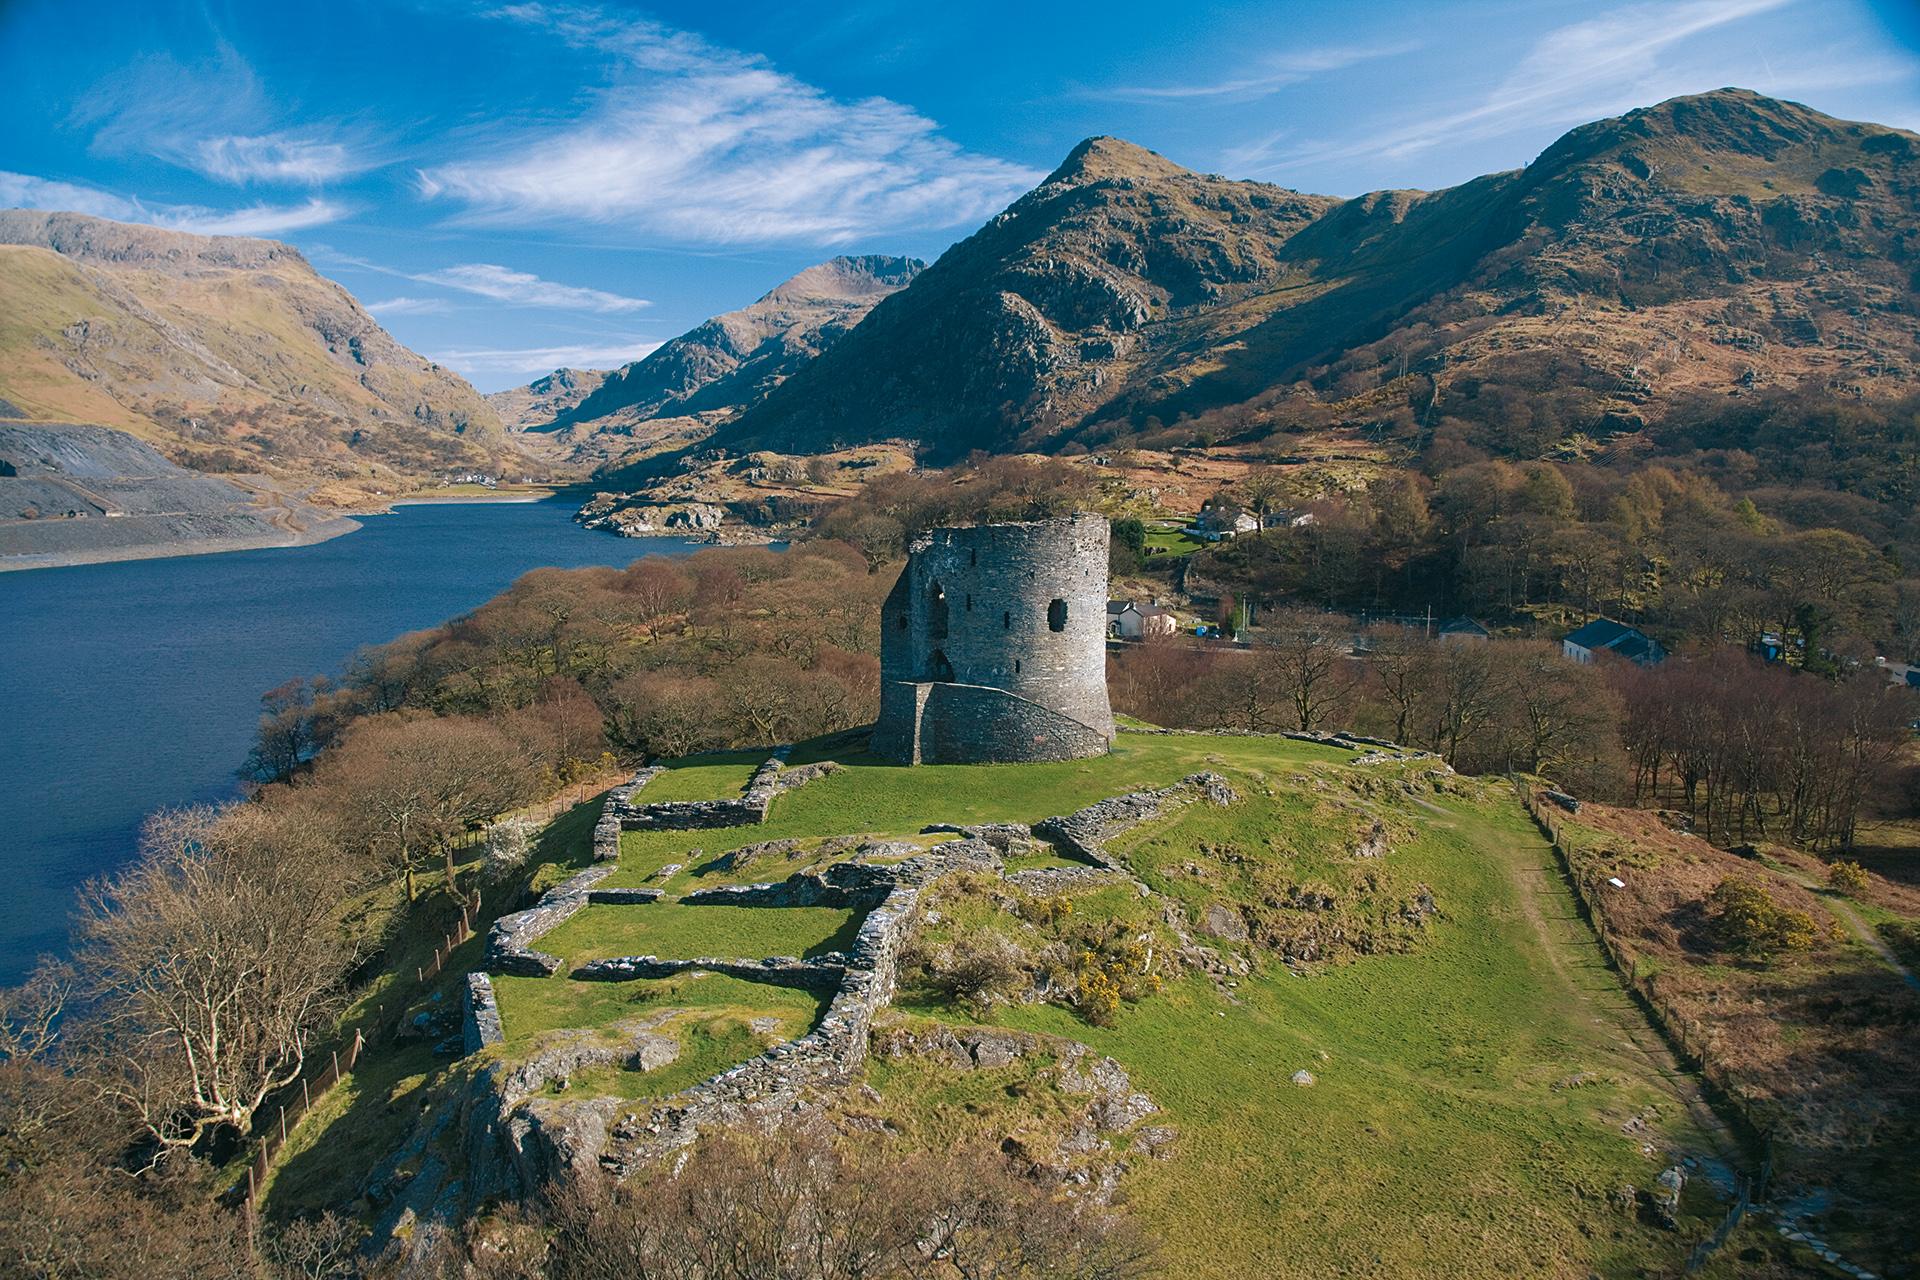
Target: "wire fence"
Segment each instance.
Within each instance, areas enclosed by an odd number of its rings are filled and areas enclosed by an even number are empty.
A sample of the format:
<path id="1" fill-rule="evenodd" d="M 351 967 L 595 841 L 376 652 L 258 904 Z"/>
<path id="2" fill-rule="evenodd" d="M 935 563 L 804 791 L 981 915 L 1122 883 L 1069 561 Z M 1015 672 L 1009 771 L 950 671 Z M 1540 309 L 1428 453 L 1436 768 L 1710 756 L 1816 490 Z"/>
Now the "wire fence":
<path id="1" fill-rule="evenodd" d="M 1746 1133 L 1766 1150 L 1756 1179 L 1739 1175 L 1735 1200 L 1715 1231 L 1691 1251 L 1685 1270 L 1690 1273 L 1698 1269 L 1726 1241 L 1755 1202 L 1763 1202 L 1771 1174 L 1772 1147 L 1751 1098 L 1716 1055 L 1716 1042 L 1707 1027 L 1664 1001 L 1651 972 L 1642 973 L 1639 957 L 1614 933 L 1604 912 L 1596 908 L 1597 875 L 1583 875 L 1563 835 L 1564 825 L 1557 806 L 1545 802 L 1517 775 L 1510 779 L 1522 806 L 1548 839 L 1579 908 L 1606 959 L 1652 1024 L 1686 1064 L 1691 1063 L 1710 1087 L 1732 1107 Z"/>
<path id="2" fill-rule="evenodd" d="M 404 1006 L 396 1012 L 396 1025 L 387 1026 L 387 1005 L 376 1005 L 371 1015 L 342 1047 L 329 1050 L 326 1064 L 310 1078 L 305 1076 L 287 1087 L 272 1124 L 261 1133 L 248 1170 L 244 1207 L 250 1215 L 256 1210 L 272 1164 L 303 1116 L 353 1069 L 369 1044 L 398 1035 L 398 1018 L 404 1015 Z M 416 966 L 416 986 L 436 979 L 449 963 L 454 950 L 471 938 L 482 919 L 482 894 L 476 886 L 460 899 L 460 917 L 434 948 L 430 959 Z M 580 778 L 546 801 L 502 816 L 507 819 L 545 824 L 609 784 L 605 778 Z M 467 849 L 488 840 L 491 824 L 465 832 L 454 843 L 455 849 Z"/>
<path id="3" fill-rule="evenodd" d="M 312 1077 L 304 1076 L 286 1089 L 283 1101 L 279 1103 L 274 1123 L 262 1132 L 247 1172 L 246 1206 L 250 1213 L 256 1206 L 274 1160 L 303 1116 L 355 1067 L 370 1040 L 366 1029 L 371 1028 L 374 1038 L 397 1035 L 397 1028 L 386 1027 L 386 1006 L 376 1005 L 364 1028 L 358 1026 L 343 1047 L 330 1050 L 326 1064 Z M 416 984 L 423 984 L 440 975 L 455 948 L 471 938 L 481 910 L 481 895 L 477 887 L 460 901 L 461 917 L 435 948 L 430 960 L 416 968 Z"/>

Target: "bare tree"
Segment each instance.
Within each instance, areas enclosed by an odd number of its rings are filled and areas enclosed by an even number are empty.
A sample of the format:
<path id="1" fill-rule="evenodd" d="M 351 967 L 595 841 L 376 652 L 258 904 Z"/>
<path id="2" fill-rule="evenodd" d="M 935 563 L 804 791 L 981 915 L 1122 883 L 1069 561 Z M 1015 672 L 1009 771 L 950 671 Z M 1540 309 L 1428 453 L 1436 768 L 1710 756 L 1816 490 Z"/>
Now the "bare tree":
<path id="1" fill-rule="evenodd" d="M 134 1115 L 160 1151 L 191 1147 L 216 1129 L 246 1132 L 261 1101 L 300 1076 L 309 1047 L 336 1007 L 341 977 L 352 960 L 323 904 L 328 900 L 324 852 L 255 806 L 164 811 L 147 822 L 138 861 L 120 876 L 88 886 L 78 926 L 78 964 L 95 1011 L 88 1024 L 113 1067 L 100 1076 L 107 1093 Z"/>
<path id="2" fill-rule="evenodd" d="M 1337 615 L 1290 609 L 1270 614 L 1267 619 L 1268 643 L 1255 651 L 1255 665 L 1269 671 L 1289 704 L 1298 727 L 1307 732 L 1342 712 L 1351 703 L 1358 672 L 1349 656 L 1351 624 Z"/>
<path id="3" fill-rule="evenodd" d="M 415 874 L 425 859 L 439 853 L 449 893 L 456 893 L 454 850 L 456 838 L 471 824 L 491 818 L 530 798 L 533 778 L 525 756 L 511 739 L 488 722 L 470 717 L 406 718 L 388 715 L 363 722 L 321 760 L 314 782 L 336 790 L 352 836 L 372 857 L 401 876 L 409 902 L 416 898 Z"/>

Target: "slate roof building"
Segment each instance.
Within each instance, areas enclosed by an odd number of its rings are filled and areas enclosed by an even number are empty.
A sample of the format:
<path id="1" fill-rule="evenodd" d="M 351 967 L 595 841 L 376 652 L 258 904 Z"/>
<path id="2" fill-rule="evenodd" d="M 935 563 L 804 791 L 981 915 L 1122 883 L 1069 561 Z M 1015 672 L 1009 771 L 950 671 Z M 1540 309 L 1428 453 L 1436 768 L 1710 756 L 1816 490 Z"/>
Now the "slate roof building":
<path id="1" fill-rule="evenodd" d="M 1590 664 L 1598 653 L 1607 652 L 1644 666 L 1656 665 L 1666 659 L 1666 652 L 1659 642 L 1637 629 L 1611 619 L 1598 618 L 1563 637 L 1563 655 L 1574 661 Z"/>

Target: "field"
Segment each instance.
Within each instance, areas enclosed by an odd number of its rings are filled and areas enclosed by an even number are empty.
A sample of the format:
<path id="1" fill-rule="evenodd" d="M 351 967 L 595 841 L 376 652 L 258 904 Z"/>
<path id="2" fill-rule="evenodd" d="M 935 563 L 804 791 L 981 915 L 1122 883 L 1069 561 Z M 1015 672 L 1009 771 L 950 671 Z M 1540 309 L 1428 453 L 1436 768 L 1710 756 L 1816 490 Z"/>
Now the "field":
<path id="1" fill-rule="evenodd" d="M 1166 1275 L 1201 1277 L 1364 1275 L 1630 1275 L 1670 1271 L 1721 1214 L 1731 1168 L 1746 1160 L 1606 969 L 1540 836 L 1507 790 L 1432 773 L 1428 765 L 1355 766 L 1349 753 L 1311 743 L 1226 736 L 1124 734 L 1108 758 L 1035 766 L 888 766 L 862 754 L 857 737 L 803 744 L 794 762 L 834 757 L 847 767 L 778 798 L 767 824 L 709 832 L 626 832 L 613 884 L 664 885 L 667 902 L 586 909 L 536 944 L 564 957 L 802 954 L 843 945 L 858 915 L 817 909 L 686 906 L 671 899 L 707 884 L 774 878 L 845 854 L 852 836 L 916 837 L 927 823 L 1027 822 L 1208 769 L 1224 774 L 1242 798 L 1229 808 L 1189 805 L 1114 842 L 1141 881 L 1072 891 L 1072 908 L 1051 924 L 1031 924 L 990 878 L 945 881 L 931 894 L 917 944 L 935 948 L 997 930 L 1039 950 L 1105 931 L 1154 940 L 1156 955 L 1173 956 L 1168 911 L 1194 920 L 1221 906 L 1249 922 L 1250 937 L 1206 937 L 1236 977 L 1158 962 L 1165 985 L 1136 992 L 1104 1026 L 1062 1001 L 958 1001 L 917 978 L 910 958 L 887 1026 L 981 1022 L 1080 1041 L 1118 1061 L 1176 1134 L 1164 1160 L 1132 1156 L 1119 1195 L 1162 1244 Z M 682 1044 L 680 1061 L 651 1072 L 588 1068 L 567 1082 L 566 1093 L 658 1099 L 812 1026 L 823 997 L 710 974 L 616 983 L 497 978 L 510 1059 L 558 1034 L 651 1016 Z M 899 1141 L 940 1150 L 962 1142 L 1041 1143 L 1074 1105 L 1029 1062 L 962 1073 L 925 1058 L 877 1056 L 848 1105 L 881 1116 Z M 297 1132 L 271 1203 L 278 1210 L 329 1202 L 370 1158 L 338 1151 L 393 1142 L 388 1114 L 446 1097 L 467 1068 L 414 1049 L 349 1081 Z M 1695 1162 L 1677 1233 L 1653 1228 L 1612 1202 L 1621 1186 L 1645 1187 L 1679 1155 Z M 659 777 L 681 798 L 733 789 L 758 758 L 695 759 Z M 590 810 L 574 816 L 565 849 L 549 840 L 536 886 L 579 864 Z M 721 854 L 783 840 L 736 868 Z M 1742 1274 L 1729 1250 L 1703 1274 Z M 1274 907 L 1300 890 L 1323 907 Z M 1065 863 L 1042 849 L 1017 865 Z"/>

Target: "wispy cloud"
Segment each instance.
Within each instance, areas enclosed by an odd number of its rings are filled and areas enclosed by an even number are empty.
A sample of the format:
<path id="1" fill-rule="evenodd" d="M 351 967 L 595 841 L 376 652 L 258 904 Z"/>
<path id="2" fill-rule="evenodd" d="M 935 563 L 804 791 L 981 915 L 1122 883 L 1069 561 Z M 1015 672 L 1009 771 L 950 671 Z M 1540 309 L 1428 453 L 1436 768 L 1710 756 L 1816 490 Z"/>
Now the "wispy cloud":
<path id="1" fill-rule="evenodd" d="M 552 282 L 534 274 L 495 264 L 480 263 L 460 264 L 423 272 L 411 272 L 322 247 L 317 251 L 323 259 L 402 280 L 438 286 L 517 306 L 581 310 L 603 313 L 628 313 L 650 306 L 650 301 L 601 290 Z M 423 313 L 433 307 L 446 308 L 446 302 L 403 296 L 384 304 L 397 313 Z"/>
<path id="2" fill-rule="evenodd" d="M 942 135 L 934 122 L 883 97 L 846 102 L 774 68 L 762 58 L 709 44 L 696 35 L 591 9 L 518 5 L 499 14 L 606 64 L 610 83 L 575 121 L 509 131 L 464 157 L 422 171 L 419 190 L 428 198 L 460 202 L 466 220 L 517 225 L 571 221 L 628 225 L 700 244 L 774 240 L 832 244 L 884 230 L 971 224 L 997 211 L 1044 175 L 997 158 L 967 151 Z"/>
<path id="3" fill-rule="evenodd" d="M 1118 86 L 1090 91 L 1089 96 L 1131 102 L 1219 100 L 1224 101 L 1251 101 L 1330 72 L 1341 70 L 1365 62 L 1410 52 L 1420 47 L 1419 41 L 1402 41 L 1368 46 L 1335 46 L 1275 52 L 1259 59 L 1229 76 L 1184 83 Z"/>
<path id="4" fill-rule="evenodd" d="M 452 309 L 450 303 L 440 299 L 424 299 L 405 296 L 397 296 L 390 299 L 363 303 L 364 310 L 376 315 L 399 315 L 442 314 Z"/>
<path id="5" fill-rule="evenodd" d="M 236 184 L 267 182 L 318 185 L 368 168 L 368 162 L 356 157 L 345 143 L 284 133 L 257 135 L 227 135 L 202 138 L 189 144 L 189 166 L 208 176 Z"/>
<path id="6" fill-rule="evenodd" d="M 152 203 L 91 187 L 0 170 L 0 206 L 75 212 L 201 234 L 268 236 L 336 221 L 350 212 L 345 205 L 316 197 L 293 205 L 255 204 L 238 209 L 220 210 L 194 205 Z"/>
<path id="7" fill-rule="evenodd" d="M 285 115 L 248 62 L 232 45 L 220 42 L 205 59 L 185 63 L 166 53 L 148 55 L 97 83 L 84 95 L 73 121 L 93 129 L 92 149 L 106 155 L 142 154 L 233 185 L 268 184 L 315 186 L 374 167 L 378 162 L 359 139 L 348 138 L 339 127 L 310 122 L 295 128 L 260 128 Z"/>
<path id="8" fill-rule="evenodd" d="M 201 210 L 190 206 L 176 206 L 162 215 L 162 225 L 209 235 L 269 236 L 338 221 L 348 213 L 346 206 L 330 200 L 313 198 L 296 205 L 256 204 L 232 211 Z"/>
<path id="9" fill-rule="evenodd" d="M 457 265 L 439 270 L 409 275 L 409 279 L 443 286 L 513 305 L 587 310 L 602 313 L 632 312 L 650 305 L 647 300 L 629 297 L 591 288 L 566 285 L 542 279 L 536 275 L 493 264 L 478 263 Z"/>
<path id="10" fill-rule="evenodd" d="M 1698 83 L 1663 59 L 1690 39 L 1790 3 L 1786 0 L 1685 0 L 1681 2 L 1633 5 L 1552 30 L 1539 39 L 1489 94 L 1457 110 L 1436 112 L 1390 124 L 1368 135 L 1332 140 L 1283 151 L 1278 137 L 1228 150 L 1227 161 L 1256 176 L 1292 164 L 1372 156 L 1399 158 L 1438 146 L 1499 136 L 1539 126 L 1575 123 L 1682 92 L 1717 87 L 1720 82 Z"/>
<path id="11" fill-rule="evenodd" d="M 635 339 L 611 339 L 592 344 L 518 348 L 486 348 L 447 350 L 434 353 L 430 357 L 470 378 L 493 374 L 539 375 L 561 367 L 584 368 L 611 368 L 639 359 L 661 346 L 658 341 Z"/>

